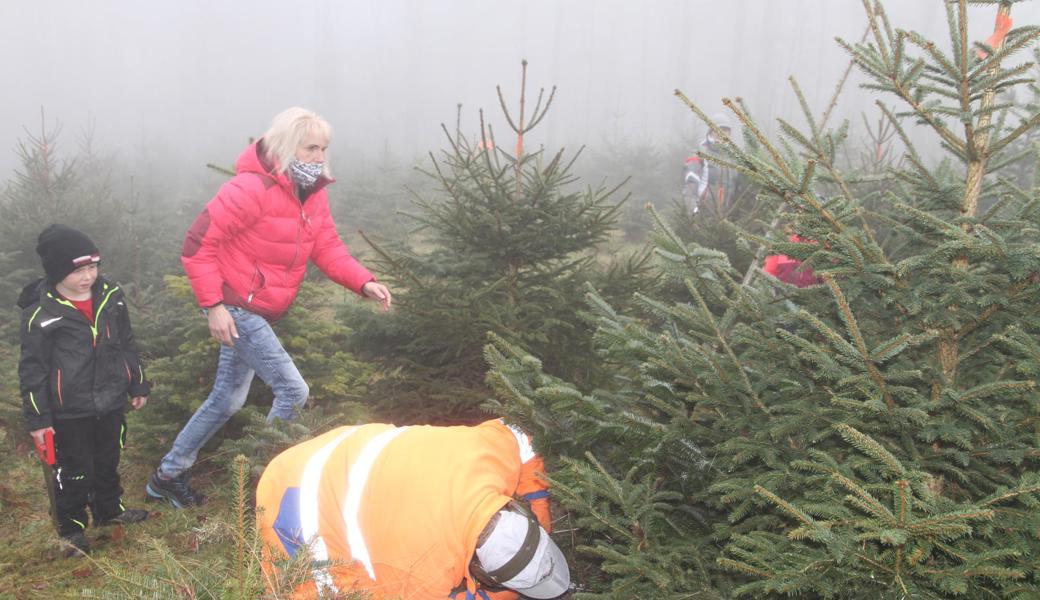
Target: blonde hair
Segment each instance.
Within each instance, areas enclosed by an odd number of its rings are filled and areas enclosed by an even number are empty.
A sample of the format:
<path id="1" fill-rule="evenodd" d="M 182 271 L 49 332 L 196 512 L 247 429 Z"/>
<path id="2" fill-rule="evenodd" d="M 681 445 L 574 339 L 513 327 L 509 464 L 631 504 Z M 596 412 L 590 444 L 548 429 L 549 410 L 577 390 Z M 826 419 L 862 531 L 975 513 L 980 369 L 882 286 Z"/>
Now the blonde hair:
<path id="1" fill-rule="evenodd" d="M 331 127 L 325 119 L 312 111 L 299 107 L 290 107 L 274 117 L 270 126 L 263 136 L 265 158 L 272 164 L 274 169 L 283 173 L 287 172 L 298 148 L 309 133 L 319 134 L 327 141 L 331 139 Z M 326 158 L 323 169 L 323 176 L 331 178 L 329 163 Z"/>

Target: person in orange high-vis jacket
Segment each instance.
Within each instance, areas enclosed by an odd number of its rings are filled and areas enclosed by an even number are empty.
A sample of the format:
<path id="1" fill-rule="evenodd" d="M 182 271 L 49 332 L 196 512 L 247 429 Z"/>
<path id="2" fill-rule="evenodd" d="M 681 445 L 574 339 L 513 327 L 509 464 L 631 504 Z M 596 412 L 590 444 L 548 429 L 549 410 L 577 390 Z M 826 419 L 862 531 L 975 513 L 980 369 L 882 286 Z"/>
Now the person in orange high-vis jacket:
<path id="1" fill-rule="evenodd" d="M 257 488 L 257 519 L 265 546 L 264 572 L 272 583 L 280 577 L 279 563 L 306 552 L 312 563 L 311 580 L 297 589 L 294 598 L 316 598 L 322 592 L 368 591 L 373 599 L 441 600 L 448 598 L 518 598 L 556 598 L 566 594 L 570 583 L 568 563 L 550 536 L 551 518 L 543 463 L 523 431 L 498 419 L 473 426 L 436 427 L 371 424 L 338 428 L 280 453 L 265 469 Z"/>

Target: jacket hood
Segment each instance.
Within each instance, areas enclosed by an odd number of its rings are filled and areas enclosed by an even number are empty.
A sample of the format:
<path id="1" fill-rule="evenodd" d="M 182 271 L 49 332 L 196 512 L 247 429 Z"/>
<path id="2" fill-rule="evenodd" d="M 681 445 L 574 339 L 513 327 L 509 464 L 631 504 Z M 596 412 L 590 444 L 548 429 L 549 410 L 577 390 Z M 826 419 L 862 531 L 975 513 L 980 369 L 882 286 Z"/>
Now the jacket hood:
<path id="1" fill-rule="evenodd" d="M 42 277 L 24 286 L 17 301 L 17 305 L 19 309 L 24 309 L 38 301 L 41 293 L 44 287 L 44 279 Z"/>
<path id="2" fill-rule="evenodd" d="M 251 144 L 241 153 L 236 161 L 235 168 L 236 173 L 240 174 L 245 173 L 254 173 L 269 177 L 275 178 L 280 184 L 289 185 L 288 179 L 284 173 L 276 172 L 275 167 L 269 164 L 261 153 L 263 140 L 261 139 Z"/>

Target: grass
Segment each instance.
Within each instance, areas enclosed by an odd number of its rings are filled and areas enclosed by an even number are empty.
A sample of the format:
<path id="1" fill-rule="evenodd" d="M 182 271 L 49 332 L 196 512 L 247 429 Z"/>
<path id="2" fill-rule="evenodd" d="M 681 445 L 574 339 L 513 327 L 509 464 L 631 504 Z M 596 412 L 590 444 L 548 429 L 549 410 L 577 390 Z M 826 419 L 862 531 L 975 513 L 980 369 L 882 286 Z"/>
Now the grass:
<path id="1" fill-rule="evenodd" d="M 123 503 L 128 507 L 149 509 L 149 520 L 137 524 L 87 529 L 87 535 L 93 548 L 90 557 L 64 558 L 62 548 L 47 511 L 48 503 L 40 463 L 27 436 L 20 432 L 7 432 L 3 440 L 6 450 L 5 473 L 0 480 L 0 600 L 18 600 L 86 597 L 87 590 L 99 591 L 111 588 L 113 570 L 131 570 L 143 573 L 155 571 L 155 565 L 141 562 L 156 553 L 150 550 L 158 539 L 175 555 L 217 564 L 227 558 L 227 541 L 221 530 L 230 512 L 229 501 L 221 493 L 211 494 L 209 502 L 201 508 L 178 510 L 165 503 L 145 502 L 144 485 L 159 458 L 139 452 L 142 446 L 151 444 L 135 444 L 131 434 L 123 454 L 120 470 L 124 490 Z M 211 462 L 205 463 L 193 482 L 206 492 L 226 487 L 227 475 L 222 469 L 215 469 Z"/>

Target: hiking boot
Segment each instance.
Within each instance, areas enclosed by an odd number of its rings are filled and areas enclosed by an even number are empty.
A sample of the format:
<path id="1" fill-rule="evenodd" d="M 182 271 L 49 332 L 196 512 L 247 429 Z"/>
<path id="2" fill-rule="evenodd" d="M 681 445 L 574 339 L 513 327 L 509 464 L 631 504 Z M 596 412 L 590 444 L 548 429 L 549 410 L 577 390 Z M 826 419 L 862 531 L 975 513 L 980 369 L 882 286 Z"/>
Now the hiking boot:
<path id="1" fill-rule="evenodd" d="M 97 526 L 102 526 L 137 523 L 142 521 L 148 518 L 149 514 L 147 510 L 137 509 L 124 509 L 121 513 L 110 518 L 94 524 Z"/>
<path id="2" fill-rule="evenodd" d="M 205 496 L 192 489 L 188 483 L 187 473 L 183 473 L 177 477 L 168 479 L 160 477 L 157 470 L 151 476 L 146 486 L 146 492 L 150 498 L 169 501 L 175 508 L 183 508 L 196 505 L 201 505 L 205 500 Z"/>
<path id="3" fill-rule="evenodd" d="M 73 557 L 84 556 L 90 553 L 90 544 L 84 532 L 80 531 L 61 538 L 65 548 L 64 555 L 66 558 Z"/>

